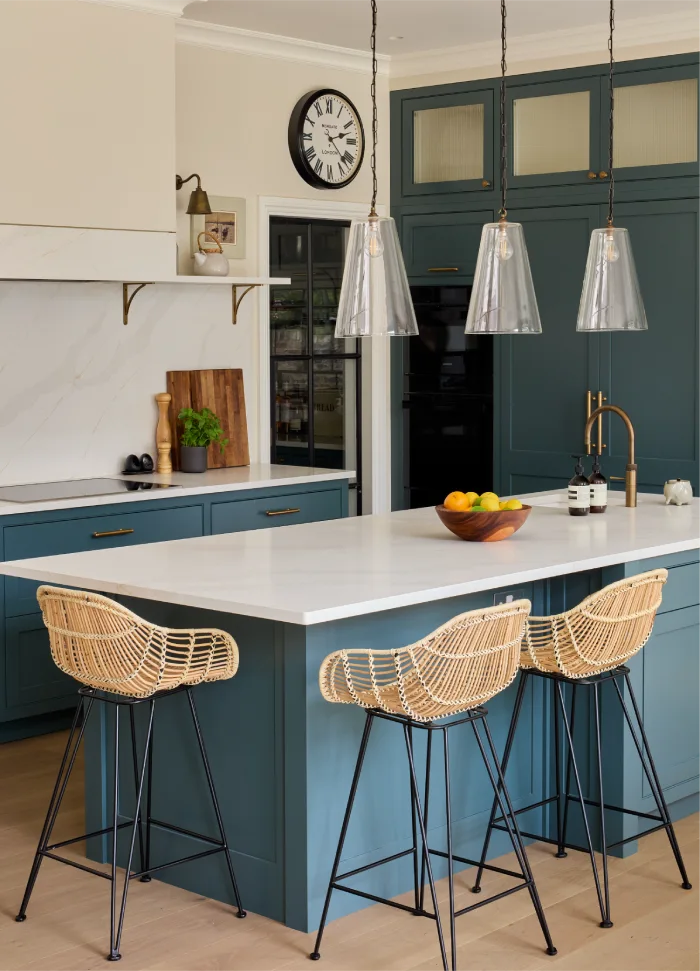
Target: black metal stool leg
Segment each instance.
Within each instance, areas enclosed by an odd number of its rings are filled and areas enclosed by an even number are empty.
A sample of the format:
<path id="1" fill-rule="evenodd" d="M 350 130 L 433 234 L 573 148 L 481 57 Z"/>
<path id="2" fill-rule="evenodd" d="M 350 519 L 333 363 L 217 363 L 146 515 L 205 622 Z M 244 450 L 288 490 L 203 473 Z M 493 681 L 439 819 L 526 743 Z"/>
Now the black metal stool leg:
<path id="1" fill-rule="evenodd" d="M 688 890 L 692 889 L 680 850 L 653 758 L 629 676 L 626 672 L 624 677 L 637 722 L 639 727 L 642 741 L 641 745 L 634 728 L 630 715 L 616 679 L 614 681 L 619 700 L 651 789 L 660 815 L 664 821 L 667 835 L 682 879 L 682 888 Z M 649 769 L 644 758 L 645 752 L 648 759 Z"/>
<path id="2" fill-rule="evenodd" d="M 605 908 L 598 872 L 595 855 L 586 809 L 582 787 L 575 756 L 573 738 L 566 712 L 561 682 L 557 682 L 557 693 L 564 726 L 569 748 L 569 756 L 571 765 L 576 783 L 582 814 L 588 848 L 599 905 L 603 923 L 607 918 L 607 912 Z"/>
<path id="3" fill-rule="evenodd" d="M 567 762 L 565 782 L 565 792 L 563 818 L 562 833 L 562 838 L 564 846 L 566 846 L 568 827 L 568 823 L 570 800 L 571 775 L 573 748 L 569 746 L 567 757 Z M 572 692 L 570 726 L 571 739 L 575 738 L 575 722 L 577 687 L 575 682 L 572 686 Z M 559 852 L 555 855 L 561 859 Z M 563 856 L 567 855 L 565 850 Z M 556 698 L 555 700 L 555 710 L 556 708 Z M 556 682 L 552 682 L 555 684 L 556 691 Z"/>
<path id="4" fill-rule="evenodd" d="M 435 918 L 444 971 L 448 971 L 448 966 L 444 938 L 438 904 L 432 867 L 428 845 L 426 827 L 420 800 L 413 755 L 408 733 L 408 726 L 404 724 L 404 732 L 408 757 L 411 776 L 411 782 L 415 801 L 419 827 L 423 846 L 424 855 Z"/>
<path id="5" fill-rule="evenodd" d="M 210 766 L 206 751 L 193 696 L 192 689 L 188 687 L 186 691 L 192 716 L 210 793 L 216 817 L 221 840 L 224 846 L 224 853 L 237 907 L 237 917 L 243 918 L 247 915 L 243 909 L 224 826 Z"/>
<path id="6" fill-rule="evenodd" d="M 475 721 L 471 723 L 496 799 L 524 877 L 527 882 L 529 893 L 547 945 L 546 953 L 552 957 L 558 953 L 551 937 L 547 922 L 519 828 L 516 816 L 505 781 L 504 772 L 499 760 L 486 717 L 482 719 L 492 759 L 496 768 L 496 778 L 494 776 Z"/>
<path id="7" fill-rule="evenodd" d="M 419 901 L 420 896 L 419 889 L 419 876 L 418 853 L 417 831 L 416 820 L 416 809 L 412 785 L 410 791 L 411 818 L 412 832 L 412 846 L 414 881 L 414 910 L 417 916 L 420 914 Z M 409 739 L 412 748 L 413 746 L 413 739 L 412 730 L 409 726 Z"/>
<path id="8" fill-rule="evenodd" d="M 365 724 L 349 795 L 330 878 L 314 948 L 310 955 L 311 960 L 319 960 L 321 955 L 319 950 L 327 918 L 331 898 L 338 872 L 343 848 L 364 760 L 374 717 L 371 711 L 367 711 Z M 413 793 L 413 784 L 411 788 Z"/>
<path id="9" fill-rule="evenodd" d="M 142 767 L 139 773 L 138 768 L 135 740 L 133 750 L 134 766 L 136 774 L 134 821 L 125 873 L 120 913 L 113 952 L 114 956 L 110 955 L 110 960 L 118 960 L 125 916 L 127 897 L 130 880 L 131 869 L 137 832 L 141 843 L 141 803 L 151 735 L 155 702 L 152 698 L 149 705 L 149 719 Z M 132 733 L 134 729 L 133 705 L 130 709 Z M 143 849 L 141 845 L 141 857 L 143 860 Z"/>
<path id="10" fill-rule="evenodd" d="M 428 827 L 429 807 L 430 781 L 432 747 L 432 741 L 433 731 L 428 728 L 427 733 L 426 762 L 425 791 L 424 800 L 424 817 L 426 832 Z M 424 907 L 425 871 L 426 859 L 424 852 L 421 862 L 419 909 L 422 913 Z"/>
<path id="11" fill-rule="evenodd" d="M 523 701 L 525 688 L 529 675 L 528 670 L 522 670 L 520 677 L 514 707 L 503 756 L 502 765 L 502 770 L 504 777 L 507 768 Z M 498 800 L 494 799 L 488 823 L 480 861 L 472 891 L 474 893 L 480 893 L 483 868 L 488 852 L 498 805 Z"/>
<path id="12" fill-rule="evenodd" d="M 43 853 L 49 843 L 50 838 L 67 786 L 71 774 L 92 706 L 93 699 L 89 699 L 79 731 L 78 726 L 83 705 L 81 698 L 77 706 L 69 736 L 50 801 L 22 902 L 15 920 L 20 923 L 26 920 L 26 911 L 38 874 L 43 858 Z M 70 750 L 77 731 L 78 735 L 74 747 Z"/>
<path id="13" fill-rule="evenodd" d="M 444 773 L 445 777 L 445 795 L 447 838 L 447 851 L 450 931 L 452 970 L 456 971 L 457 964 L 456 945 L 455 910 L 453 849 L 452 842 L 452 824 L 450 776 L 448 729 L 443 728 Z"/>
<path id="14" fill-rule="evenodd" d="M 602 760 L 601 727 L 600 698 L 600 686 L 598 682 L 593 685 L 594 693 L 595 725 L 595 733 L 598 781 L 600 804 L 600 831 L 605 911 L 606 915 L 601 922 L 600 926 L 606 928 L 613 927 L 611 919 L 608 868 L 607 843 L 605 820 L 605 808 Z"/>
<path id="15" fill-rule="evenodd" d="M 118 821 L 119 805 L 119 724 L 120 704 L 115 704 L 114 734 L 114 765 L 113 788 L 112 854 L 110 900 L 110 952 L 107 960 L 116 961 L 121 959 L 116 942 L 116 902 L 117 868 Z M 125 878 L 128 880 L 128 873 Z"/>
<path id="16" fill-rule="evenodd" d="M 129 709 L 133 767 L 135 796 L 139 785 L 139 779 L 136 738 L 136 730 L 133 704 Z M 139 847 L 140 868 L 143 872 L 145 868 L 144 840 L 143 838 L 140 802 L 139 799 L 138 811 L 135 817 L 135 823 L 137 828 Z M 148 748 L 147 746 L 144 755 L 144 760 L 146 759 Z"/>
<path id="17" fill-rule="evenodd" d="M 145 839 L 144 870 L 148 870 L 151 864 L 151 827 L 152 825 L 153 761 L 155 719 L 155 707 L 151 724 L 150 740 L 147 747 L 146 754 L 148 760 L 147 779 L 146 814 Z M 149 873 L 145 873 L 138 879 L 144 883 L 151 882 L 152 878 Z"/>
<path id="18" fill-rule="evenodd" d="M 552 680 L 552 711 L 554 728 L 555 766 L 555 780 L 557 800 L 556 805 L 557 829 L 557 858 L 563 858 L 567 856 L 565 846 L 563 820 L 563 800 L 561 772 L 561 750 L 560 727 L 560 717 L 556 699 L 556 684 Z"/>

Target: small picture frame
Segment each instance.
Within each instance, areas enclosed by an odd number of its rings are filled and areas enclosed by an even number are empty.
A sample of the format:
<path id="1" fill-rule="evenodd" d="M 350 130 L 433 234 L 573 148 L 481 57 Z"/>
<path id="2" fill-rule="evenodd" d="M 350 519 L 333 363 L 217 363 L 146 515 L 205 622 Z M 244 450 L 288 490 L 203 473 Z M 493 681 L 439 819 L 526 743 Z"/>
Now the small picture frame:
<path id="1" fill-rule="evenodd" d="M 224 255 L 229 259 L 244 259 L 246 254 L 246 199 L 238 197 L 220 197 L 209 194 L 209 200 L 212 210 L 211 214 L 205 216 L 199 215 L 191 217 L 191 256 L 198 251 L 197 237 L 203 230 L 212 233 L 220 240 Z"/>

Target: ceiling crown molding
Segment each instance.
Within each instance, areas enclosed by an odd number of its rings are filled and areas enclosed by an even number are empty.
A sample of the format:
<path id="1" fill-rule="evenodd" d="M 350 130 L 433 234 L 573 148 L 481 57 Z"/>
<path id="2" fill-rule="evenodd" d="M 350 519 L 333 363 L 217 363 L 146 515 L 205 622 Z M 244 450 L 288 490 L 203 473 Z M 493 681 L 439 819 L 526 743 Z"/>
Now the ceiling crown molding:
<path id="1" fill-rule="evenodd" d="M 306 63 L 366 74 L 371 73 L 371 58 L 368 52 L 250 30 L 183 19 L 176 23 L 176 41 L 183 43 L 245 54 Z M 378 74 L 389 76 L 390 57 L 378 54 Z"/>
<path id="2" fill-rule="evenodd" d="M 104 5 L 119 6 L 142 12 L 154 13 L 175 18 L 180 18 L 185 8 L 191 0 L 83 0 L 83 2 L 99 3 Z"/>
<path id="3" fill-rule="evenodd" d="M 517 73 L 517 63 L 541 61 L 545 71 L 547 59 L 564 55 L 599 55 L 601 61 L 607 60 L 608 21 L 600 24 L 600 30 L 586 26 L 517 37 L 508 37 L 508 65 L 510 73 Z M 481 42 L 477 44 L 391 56 L 390 77 L 411 77 L 467 69 L 471 72 L 480 68 L 496 68 L 496 73 L 500 73 L 498 40 L 495 35 L 493 42 Z M 679 43 L 698 44 L 699 34 L 698 17 L 694 12 L 683 15 L 646 17 L 625 21 L 619 19 L 615 36 L 616 59 L 624 60 L 624 51 L 640 47 L 657 46 L 663 54 L 663 49 Z"/>

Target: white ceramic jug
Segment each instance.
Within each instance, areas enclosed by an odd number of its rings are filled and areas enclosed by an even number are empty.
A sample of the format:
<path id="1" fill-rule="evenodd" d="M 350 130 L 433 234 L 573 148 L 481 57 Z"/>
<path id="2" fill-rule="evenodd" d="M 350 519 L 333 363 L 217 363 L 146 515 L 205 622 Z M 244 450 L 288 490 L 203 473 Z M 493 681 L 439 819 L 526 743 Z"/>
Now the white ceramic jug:
<path id="1" fill-rule="evenodd" d="M 692 486 L 688 480 L 676 479 L 665 482 L 664 488 L 665 504 L 671 504 L 682 505 L 690 503 L 693 497 Z"/>
<path id="2" fill-rule="evenodd" d="M 206 276 L 227 276 L 229 272 L 229 261 L 223 254 L 223 250 L 220 242 L 214 234 L 207 232 L 201 232 L 197 239 L 199 250 L 194 256 L 194 274 Z M 212 240 L 217 245 L 217 250 L 204 250 L 200 241 L 203 236 Z"/>

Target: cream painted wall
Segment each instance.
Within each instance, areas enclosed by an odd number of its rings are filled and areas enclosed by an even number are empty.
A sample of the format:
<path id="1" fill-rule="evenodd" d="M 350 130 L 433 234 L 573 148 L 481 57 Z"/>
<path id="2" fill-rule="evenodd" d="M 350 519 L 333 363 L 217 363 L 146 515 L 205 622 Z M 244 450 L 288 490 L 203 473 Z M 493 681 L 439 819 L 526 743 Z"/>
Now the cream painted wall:
<path id="1" fill-rule="evenodd" d="M 346 189 L 321 190 L 310 187 L 299 177 L 292 163 L 287 144 L 287 126 L 292 109 L 300 97 L 316 88 L 335 88 L 346 94 L 358 109 L 363 120 L 366 138 L 370 137 L 371 112 L 369 75 L 315 65 L 211 49 L 187 44 L 176 45 L 176 70 L 177 164 L 180 175 L 198 172 L 208 193 L 247 198 L 247 259 L 231 261 L 233 274 L 258 272 L 257 255 L 257 198 L 263 196 L 368 202 L 371 196 L 369 149 L 358 177 Z M 380 138 L 378 153 L 380 184 L 379 204 L 389 202 L 389 107 L 387 78 L 379 78 Z M 189 194 L 186 187 L 177 195 L 180 272 L 191 272 L 189 222 L 185 211 Z"/>
<path id="2" fill-rule="evenodd" d="M 2 120 L 2 150 L 0 154 L 0 223 L 33 225 L 173 231 L 175 219 L 174 194 L 175 144 L 174 19 L 108 5 L 66 0 L 3 0 L 0 4 L 0 116 Z"/>

